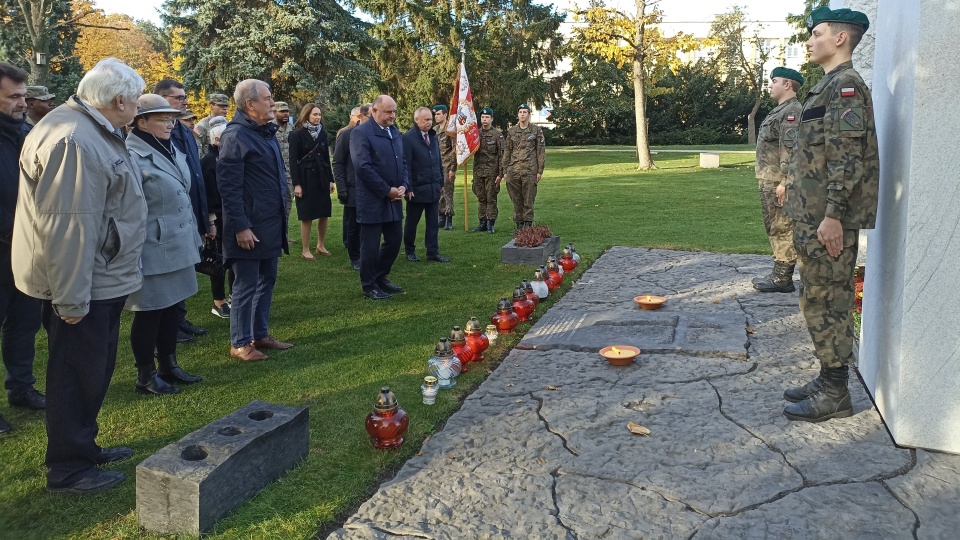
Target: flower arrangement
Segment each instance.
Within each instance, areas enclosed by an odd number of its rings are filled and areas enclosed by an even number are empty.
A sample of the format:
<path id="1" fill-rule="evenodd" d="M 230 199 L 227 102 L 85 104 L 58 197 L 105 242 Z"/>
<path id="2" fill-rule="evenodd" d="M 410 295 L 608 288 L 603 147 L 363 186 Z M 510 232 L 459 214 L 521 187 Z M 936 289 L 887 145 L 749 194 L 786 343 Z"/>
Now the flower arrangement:
<path id="1" fill-rule="evenodd" d="M 854 276 L 855 291 L 854 308 L 854 313 L 862 314 L 862 309 L 863 291 L 865 272 L 865 267 L 861 265 L 856 268 Z"/>
<path id="2" fill-rule="evenodd" d="M 518 230 L 514 233 L 515 245 L 519 247 L 537 247 L 541 245 L 547 240 L 553 236 L 549 226 L 543 225 L 532 225 Z"/>

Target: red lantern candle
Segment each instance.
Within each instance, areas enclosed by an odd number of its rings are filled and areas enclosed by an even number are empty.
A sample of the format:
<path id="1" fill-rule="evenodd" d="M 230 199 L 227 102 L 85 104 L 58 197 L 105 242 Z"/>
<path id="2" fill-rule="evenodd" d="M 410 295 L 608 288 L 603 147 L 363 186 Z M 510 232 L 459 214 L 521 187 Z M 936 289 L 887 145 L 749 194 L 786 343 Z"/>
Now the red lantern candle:
<path id="1" fill-rule="evenodd" d="M 521 322 L 531 321 L 530 315 L 534 310 L 535 307 L 532 301 L 527 298 L 525 292 L 521 287 L 517 287 L 514 292 L 512 304 L 514 311 L 518 316 Z"/>
<path id="2" fill-rule="evenodd" d="M 483 328 L 476 317 L 472 317 L 465 326 L 466 344 L 473 352 L 473 361 L 484 361 L 483 352 L 489 348 L 489 338 L 483 333 Z"/>
<path id="3" fill-rule="evenodd" d="M 503 297 L 498 304 L 498 312 L 491 317 L 491 323 L 496 325 L 500 334 L 506 334 L 513 333 L 514 328 L 519 324 L 519 317 L 514 311 L 511 303 L 507 298 Z"/>
<path id="4" fill-rule="evenodd" d="M 449 335 L 450 344 L 454 354 L 461 361 L 463 368 L 462 373 L 467 372 L 467 364 L 474 359 L 473 351 L 466 343 L 466 335 L 463 331 L 460 326 L 454 326 Z"/>
<path id="5" fill-rule="evenodd" d="M 380 449 L 396 449 L 401 447 L 404 441 L 403 436 L 408 427 L 409 418 L 406 412 L 400 408 L 395 396 L 388 387 L 383 387 L 377 399 L 374 410 L 367 416 L 365 426 L 374 447 Z"/>
<path id="6" fill-rule="evenodd" d="M 540 298 L 534 291 L 532 284 L 528 281 L 524 280 L 521 285 L 525 292 L 527 298 L 533 302 L 535 308 L 539 305 Z"/>
<path id="7" fill-rule="evenodd" d="M 562 283 L 564 278 L 560 268 L 556 261 L 551 257 L 547 264 L 547 269 L 549 276 L 556 284 L 558 286 Z"/>

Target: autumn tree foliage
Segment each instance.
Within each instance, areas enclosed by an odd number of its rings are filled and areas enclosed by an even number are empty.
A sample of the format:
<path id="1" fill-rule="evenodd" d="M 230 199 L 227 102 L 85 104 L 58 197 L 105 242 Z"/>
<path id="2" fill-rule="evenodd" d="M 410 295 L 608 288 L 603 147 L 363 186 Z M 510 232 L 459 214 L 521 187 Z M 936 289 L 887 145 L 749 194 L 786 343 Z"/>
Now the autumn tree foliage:
<path id="1" fill-rule="evenodd" d="M 48 86 L 60 101 L 73 92 L 81 76 L 81 70 L 73 51 L 79 29 L 77 22 L 82 16 L 71 9 L 70 0 L 0 0 L 0 51 L 5 59 L 26 69 L 30 73 L 29 84 Z M 38 62 L 38 54 L 42 56 L 44 62 Z"/>
<path id="2" fill-rule="evenodd" d="M 629 13 L 607 5 L 603 0 L 593 0 L 587 9 L 576 9 L 575 14 L 577 22 L 586 23 L 574 29 L 575 40 L 572 46 L 615 63 L 618 67 L 631 66 L 631 79 L 634 91 L 634 110 L 636 121 L 636 142 L 639 170 L 656 169 L 649 148 L 646 107 L 647 93 L 660 77 L 670 73 L 670 69 L 681 64 L 676 52 L 693 50 L 697 45 L 692 36 L 681 33 L 671 36 L 664 35 L 658 25 L 662 20 L 662 12 L 657 6 L 658 2 L 653 0 L 634 0 L 634 11 Z"/>

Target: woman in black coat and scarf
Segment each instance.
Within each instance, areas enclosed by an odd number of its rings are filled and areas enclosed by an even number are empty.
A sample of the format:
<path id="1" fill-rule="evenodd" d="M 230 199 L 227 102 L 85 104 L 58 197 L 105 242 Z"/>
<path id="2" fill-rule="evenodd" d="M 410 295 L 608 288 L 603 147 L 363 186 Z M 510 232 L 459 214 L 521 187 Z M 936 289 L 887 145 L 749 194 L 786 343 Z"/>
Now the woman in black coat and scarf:
<path id="1" fill-rule="evenodd" d="M 327 136 L 323 129 L 321 108 L 313 103 L 309 103 L 303 107 L 289 139 L 289 163 L 298 217 L 301 223 L 302 258 L 306 260 L 316 260 L 310 250 L 312 221 L 317 220 L 318 238 L 316 253 L 326 256 L 332 255 L 324 246 L 329 218 L 332 212 L 331 195 L 335 188 Z"/>

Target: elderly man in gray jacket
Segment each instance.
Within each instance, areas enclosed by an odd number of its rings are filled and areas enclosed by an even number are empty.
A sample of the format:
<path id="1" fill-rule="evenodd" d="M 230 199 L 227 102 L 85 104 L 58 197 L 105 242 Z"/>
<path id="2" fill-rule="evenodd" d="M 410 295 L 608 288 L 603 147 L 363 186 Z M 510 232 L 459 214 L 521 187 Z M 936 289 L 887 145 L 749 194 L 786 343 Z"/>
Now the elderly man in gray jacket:
<path id="1" fill-rule="evenodd" d="M 48 334 L 47 405 L 47 489 L 52 492 L 91 493 L 111 487 L 125 479 L 120 471 L 99 469 L 98 465 L 129 458 L 133 452 L 127 447 L 102 448 L 94 442 L 98 432 L 97 417 L 116 364 L 120 316 L 126 297 L 142 286 L 140 259 L 145 237 L 146 208 L 140 173 L 127 150 L 119 131 L 133 120 L 145 81 L 132 69 L 113 57 L 103 60 L 83 76 L 75 96 L 49 114 L 26 138 L 20 158 L 21 177 L 12 244 L 14 280 L 19 290 L 42 301 L 42 322 Z"/>

